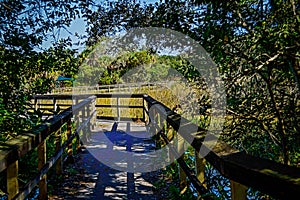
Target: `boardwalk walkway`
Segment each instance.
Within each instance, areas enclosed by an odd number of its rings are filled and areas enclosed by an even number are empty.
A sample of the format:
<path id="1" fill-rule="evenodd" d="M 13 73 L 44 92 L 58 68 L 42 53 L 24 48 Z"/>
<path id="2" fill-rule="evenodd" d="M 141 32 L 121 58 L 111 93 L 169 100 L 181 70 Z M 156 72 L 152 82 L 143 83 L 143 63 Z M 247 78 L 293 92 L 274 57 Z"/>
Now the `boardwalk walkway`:
<path id="1" fill-rule="evenodd" d="M 155 145 L 153 141 L 148 138 L 146 128 L 144 125 L 131 122 L 123 122 L 115 123 L 111 121 L 102 121 L 99 126 L 97 132 L 92 134 L 91 140 L 86 146 L 88 147 L 84 151 L 75 157 L 75 165 L 69 166 L 66 167 L 64 175 L 58 180 L 51 180 L 55 182 L 55 188 L 51 188 L 51 194 L 50 199 L 93 199 L 97 200 L 114 199 L 145 199 L 149 200 L 160 199 L 155 195 L 153 183 L 158 179 L 158 172 L 136 173 L 132 173 L 116 170 L 102 163 L 92 155 L 98 151 L 110 149 L 113 150 L 128 151 L 146 153 L 154 149 Z M 109 146 L 102 141 L 104 136 L 110 140 L 113 145 Z M 103 159 L 111 159 L 109 154 Z"/>

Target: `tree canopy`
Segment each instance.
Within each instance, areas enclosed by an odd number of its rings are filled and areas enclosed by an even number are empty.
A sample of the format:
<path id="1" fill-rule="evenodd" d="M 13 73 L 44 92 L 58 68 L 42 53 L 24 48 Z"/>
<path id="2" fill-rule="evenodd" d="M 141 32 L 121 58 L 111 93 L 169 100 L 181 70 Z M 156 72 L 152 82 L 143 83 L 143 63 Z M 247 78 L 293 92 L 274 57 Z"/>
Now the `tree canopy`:
<path id="1" fill-rule="evenodd" d="M 269 1 L 261 0 L 239 1 L 188 1 L 172 0 L 150 4 L 145 4 L 135 1 L 122 0 L 124 1 L 108 2 L 104 5 L 98 5 L 91 15 L 86 16 L 90 25 L 88 29 L 89 45 L 95 44 L 99 37 L 108 36 L 116 32 L 130 30 L 136 27 L 164 27 L 186 34 L 200 43 L 211 55 L 213 59 L 218 65 L 226 84 L 228 104 L 228 119 L 223 137 L 240 149 L 256 155 L 279 161 L 287 164 L 291 161 L 295 164 L 299 163 L 299 116 L 300 107 L 299 92 L 300 60 L 299 56 L 300 34 L 300 6 L 298 1 Z"/>
<path id="2" fill-rule="evenodd" d="M 83 69 L 87 74 L 84 78 L 88 83 L 113 84 L 120 80 L 127 71 L 135 68 L 144 72 L 147 80 L 151 81 L 153 76 L 146 76 L 151 74 L 164 76 L 167 72 L 166 67 L 171 67 L 181 73 L 200 90 L 204 88 L 203 80 L 190 63 L 179 56 L 159 55 L 158 49 L 145 49 L 121 54 L 116 57 L 102 56 L 97 63 L 107 67 L 103 69 L 92 69 L 84 61 L 98 42 L 117 33 L 129 31 L 139 27 L 161 27 L 183 33 L 201 44 L 217 65 L 225 84 L 227 100 L 227 114 L 222 139 L 242 151 L 289 165 L 300 166 L 300 160 L 300 91 L 300 2 L 293 0 L 241 0 L 237 1 L 207 0 L 169 0 L 146 3 L 135 0 L 104 1 L 88 0 L 67 0 L 63 1 L 49 0 L 1 0 L 0 8 L 0 141 L 4 141 L 33 127 L 38 123 L 38 117 L 27 112 L 28 103 L 32 95 L 50 92 L 55 85 L 56 78 L 60 75 L 70 78 L 80 78 L 77 72 Z M 84 52 L 79 52 L 73 44 L 70 38 L 62 38 L 61 33 L 68 30 L 73 20 L 83 18 L 86 23 L 87 38 Z M 140 68 L 146 64 L 155 64 L 157 68 Z M 100 73 L 104 76 L 94 81 L 94 73 Z M 199 99 L 198 103 L 201 107 L 203 102 Z M 211 102 L 206 97 L 205 102 Z"/>
<path id="3" fill-rule="evenodd" d="M 286 163 L 291 163 L 295 165 L 299 162 L 300 149 L 298 144 L 299 138 L 299 116 L 300 61 L 299 56 L 300 34 L 300 7 L 297 1 L 270 0 L 226 1 L 211 0 L 203 1 L 186 1 L 176 0 L 160 1 L 152 4 L 126 0 L 114 1 L 93 1 L 87 0 L 75 1 L 69 0 L 58 3 L 50 0 L 34 1 L 26 1 L 22 0 L 12 1 L 6 0 L 1 2 L 0 11 L 0 26 L 1 74 L 0 80 L 1 86 L 1 97 L 2 121 L 8 120 L 7 113 L 15 113 L 12 118 L 19 116 L 23 112 L 25 103 L 31 94 L 49 92 L 55 76 L 60 75 L 71 77 L 76 74 L 78 67 L 89 51 L 84 52 L 77 56 L 68 39 L 58 41 L 59 30 L 66 29 L 75 18 L 82 17 L 87 21 L 87 47 L 92 47 L 103 37 L 108 37 L 120 31 L 127 31 L 137 27 L 162 27 L 178 31 L 187 35 L 201 44 L 210 54 L 217 65 L 226 85 L 228 118 L 223 137 L 238 148 L 253 154 Z M 139 57 L 135 51 L 132 57 L 116 59 L 114 64 L 110 60 L 102 61 L 117 66 L 125 63 L 125 67 L 131 68 L 139 65 L 142 60 L 133 58 Z M 43 49 L 42 44 L 50 39 L 53 43 L 52 47 Z M 107 84 L 114 82 L 107 76 L 100 81 Z M 112 70 L 106 70 L 107 75 L 111 75 Z"/>
<path id="4" fill-rule="evenodd" d="M 68 38 L 64 39 L 60 38 L 60 31 L 67 28 L 75 18 L 79 17 L 81 7 L 86 7 L 85 1 L 81 1 L 77 2 L 70 0 L 60 2 L 49 0 L 36 0 L 32 1 L 18 0 L 5 0 L 0 2 L 0 61 L 1 65 L 0 88 L 0 102 L 1 106 L 0 119 L 0 139 L 16 134 L 24 129 L 28 129 L 34 124 L 26 112 L 27 103 L 33 94 L 39 94 L 49 92 L 54 85 L 54 80 L 59 75 L 72 76 L 78 71 L 78 60 L 75 56 L 76 50 L 72 49 L 71 42 Z M 45 43 L 52 44 L 46 46 Z"/>

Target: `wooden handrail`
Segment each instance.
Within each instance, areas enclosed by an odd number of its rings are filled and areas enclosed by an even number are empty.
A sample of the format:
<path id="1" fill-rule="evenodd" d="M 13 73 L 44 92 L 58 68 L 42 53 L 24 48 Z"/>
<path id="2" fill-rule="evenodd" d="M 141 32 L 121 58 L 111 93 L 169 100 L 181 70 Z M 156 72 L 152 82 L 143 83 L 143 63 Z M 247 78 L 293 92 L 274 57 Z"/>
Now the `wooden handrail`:
<path id="1" fill-rule="evenodd" d="M 133 89 L 137 89 L 146 88 L 150 89 L 152 86 L 152 88 L 158 85 L 161 86 L 165 86 L 169 85 L 170 82 L 168 81 L 164 81 L 166 82 L 158 82 L 160 83 L 155 82 L 151 83 L 152 82 L 146 83 L 142 82 L 134 83 L 122 83 L 109 85 L 105 85 L 87 86 L 81 86 L 67 87 L 57 88 L 53 89 L 52 93 L 56 93 L 68 91 L 71 92 L 83 92 L 87 93 L 91 91 L 96 91 L 92 93 L 99 93 L 99 92 L 104 90 L 105 92 L 110 93 L 114 92 L 115 89 L 119 89 L 115 92 L 120 93 L 121 88 L 122 89 L 125 89 L 130 91 Z"/>
<path id="2" fill-rule="evenodd" d="M 148 122 L 151 120 L 149 116 L 150 108 L 155 105 L 161 105 L 154 108 L 158 114 L 162 116 L 171 127 L 182 137 L 194 148 L 198 155 L 200 148 L 205 149 L 210 152 L 205 156 L 205 160 L 211 164 L 215 168 L 225 177 L 230 179 L 233 199 L 246 198 L 246 187 L 251 187 L 277 198 L 284 199 L 292 199 L 294 195 L 299 193 L 300 189 L 300 169 L 295 167 L 288 166 L 268 160 L 252 156 L 233 148 L 222 141 L 218 140 L 215 136 L 211 134 L 209 136 L 206 130 L 201 128 L 173 111 L 160 102 L 147 95 L 137 94 L 96 94 L 95 97 L 91 97 L 78 103 L 75 107 L 66 110 L 50 120 L 48 124 L 40 125 L 38 130 L 34 133 L 28 133 L 17 137 L 17 140 L 8 142 L 7 145 L 0 150 L 0 172 L 5 169 L 12 171 L 17 168 L 17 160 L 28 151 L 38 146 L 50 134 L 60 128 L 60 126 L 72 118 L 72 112 L 79 112 L 80 107 L 92 102 L 97 98 L 143 98 L 143 121 Z M 191 172 L 184 163 L 182 158 L 178 158 L 178 162 L 199 193 L 202 194 L 207 191 L 205 186 L 202 181 L 195 179 L 196 175 Z M 40 99 L 73 99 L 72 95 L 42 95 Z M 217 141 L 214 147 L 211 149 L 206 145 L 210 142 L 203 140 L 208 136 L 214 141 Z M 167 137 L 162 133 L 160 133 L 164 141 L 168 143 Z M 75 137 L 79 133 L 77 132 L 70 137 L 68 141 Z M 88 94 L 83 95 L 79 95 L 78 98 L 86 98 Z M 56 156 L 60 157 L 60 153 L 55 155 L 52 159 L 56 160 Z M 12 178 L 10 183 L 15 184 L 16 180 Z M 39 174 L 40 178 L 43 174 L 43 167 Z M 84 121 L 83 126 L 87 125 L 89 121 Z M 136 109 L 141 109 L 138 105 Z M 123 106 L 118 104 L 119 108 Z M 88 120 L 92 120 L 89 116 Z M 46 166 L 51 166 L 46 163 Z"/>
<path id="3" fill-rule="evenodd" d="M 70 145 L 75 137 L 79 137 L 78 132 L 86 126 L 96 112 L 94 106 L 93 108 L 89 106 L 90 104 L 95 105 L 94 103 L 96 98 L 95 96 L 90 96 L 77 104 L 65 110 L 61 113 L 52 117 L 51 119 L 38 126 L 30 133 L 26 133 L 6 142 L 5 145 L 1 146 L 0 153 L 0 172 L 6 169 L 7 170 L 8 186 L 8 195 L 9 199 L 24 199 L 31 191 L 37 183 L 39 183 L 40 191 L 40 199 L 45 199 L 47 196 L 47 192 L 46 175 L 48 171 L 62 155 L 65 148 Z M 18 176 L 18 160 L 28 152 L 38 146 L 39 162 L 39 171 L 37 176 L 26 184 L 20 192 L 19 191 L 17 176 Z M 50 135 L 58 131 L 66 122 L 68 125 L 68 139 L 53 156 L 46 163 L 45 150 L 44 146 L 45 144 L 45 139 Z M 79 112 L 83 108 L 87 107 L 88 105 L 92 116 L 88 116 L 77 129 L 74 133 L 71 133 L 71 121 L 73 114 Z"/>
<path id="4" fill-rule="evenodd" d="M 257 157 L 252 156 L 244 152 L 240 152 L 222 141 L 218 140 L 214 147 L 210 150 L 206 142 L 204 143 L 203 141 L 207 131 L 199 127 L 173 111 L 160 102 L 147 95 L 144 95 L 144 99 L 148 104 L 147 111 L 154 105 L 158 104 L 161 106 L 154 107 L 156 111 L 165 118 L 168 123 L 187 141 L 193 141 L 189 144 L 199 153 L 201 147 L 210 152 L 204 158 L 224 176 L 230 179 L 233 183 L 237 182 L 241 184 L 242 190 L 245 190 L 243 185 L 251 187 L 277 198 L 284 199 L 292 199 L 297 194 L 299 194 L 300 188 L 300 169 L 295 167 L 283 165 L 283 164 Z M 209 135 L 213 140 L 216 139 L 214 135 Z M 197 130 L 193 132 L 189 130 Z"/>

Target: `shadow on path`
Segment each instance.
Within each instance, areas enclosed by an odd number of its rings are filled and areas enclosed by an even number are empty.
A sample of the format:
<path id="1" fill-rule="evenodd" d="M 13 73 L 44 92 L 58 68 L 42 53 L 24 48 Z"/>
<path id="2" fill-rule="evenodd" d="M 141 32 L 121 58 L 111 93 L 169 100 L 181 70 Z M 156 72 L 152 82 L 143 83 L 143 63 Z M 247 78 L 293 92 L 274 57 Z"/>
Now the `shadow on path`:
<path id="1" fill-rule="evenodd" d="M 52 193 L 49 199 L 93 199 L 97 200 L 120 199 L 145 199 L 154 200 L 160 198 L 153 193 L 154 188 L 153 183 L 157 181 L 159 172 L 137 173 L 130 173 L 116 170 L 105 165 L 98 160 L 85 148 L 82 153 L 75 156 L 75 165 L 65 166 L 64 175 L 60 178 L 55 178 L 58 180 L 50 180 L 51 184 L 54 185 L 50 192 Z M 92 136 L 91 143 L 87 144 L 87 148 L 94 147 L 100 148 L 99 145 L 101 146 L 101 141 L 98 140 L 97 135 L 104 134 L 112 143 L 111 147 L 106 146 L 105 148 L 117 148 L 126 151 L 130 151 L 147 152 L 155 147 L 154 142 L 148 139 L 143 138 L 141 135 L 146 133 L 145 127 L 139 126 L 135 124 L 125 123 L 119 124 L 119 130 L 116 129 L 118 125 L 107 122 L 106 127 L 111 127 L 109 132 L 103 128 Z M 139 136 L 135 138 L 134 134 L 139 134 Z M 125 132 L 132 131 L 130 135 Z M 106 158 L 110 158 L 108 154 Z"/>

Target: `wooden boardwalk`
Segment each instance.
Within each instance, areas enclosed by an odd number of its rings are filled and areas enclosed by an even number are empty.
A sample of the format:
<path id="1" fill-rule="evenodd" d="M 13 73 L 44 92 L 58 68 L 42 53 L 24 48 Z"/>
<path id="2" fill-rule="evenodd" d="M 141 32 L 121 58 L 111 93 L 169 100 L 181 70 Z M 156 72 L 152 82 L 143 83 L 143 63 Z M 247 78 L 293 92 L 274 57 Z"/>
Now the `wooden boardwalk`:
<path id="1" fill-rule="evenodd" d="M 91 139 L 82 153 L 77 155 L 75 164 L 66 169 L 64 175 L 64 180 L 60 183 L 55 183 L 55 188 L 51 191 L 52 195 L 48 199 L 101 199 L 147 199 L 151 200 L 160 199 L 155 195 L 153 183 L 158 179 L 158 172 L 136 173 L 131 173 L 114 169 L 104 164 L 92 155 L 99 151 L 109 148 L 112 150 L 137 152 L 144 153 L 154 150 L 155 146 L 154 141 L 147 138 L 147 131 L 144 125 L 131 122 L 123 122 L 115 123 L 111 121 L 102 121 L 98 127 L 97 131 L 91 135 Z M 109 138 L 113 145 L 111 147 L 102 141 L 103 136 Z M 110 159 L 109 153 L 105 159 Z M 125 165 L 129 163 L 122 163 Z"/>
<path id="2" fill-rule="evenodd" d="M 211 193 L 212 186 L 207 188 L 206 177 L 211 175 L 205 170 L 208 163 L 217 170 L 224 177 L 230 180 L 231 199 L 247 199 L 247 188 L 249 187 L 278 199 L 294 199 L 295 194 L 299 194 L 300 188 L 300 168 L 285 165 L 272 161 L 250 155 L 245 152 L 241 152 L 227 144 L 196 124 L 181 116 L 157 100 L 146 94 L 96 94 L 94 95 L 82 95 L 76 96 L 76 105 L 69 106 L 74 100 L 72 95 L 45 95 L 35 96 L 33 103 L 35 109 L 51 110 L 52 114 L 57 111 L 58 106 L 65 106 L 64 110 L 47 121 L 39 125 L 31 132 L 25 133 L 7 141 L 0 149 L 0 171 L 4 176 L 3 184 L 0 190 L 4 191 L 0 197 L 12 199 L 36 199 L 37 193 L 40 199 L 48 199 L 48 193 L 51 199 L 168 199 L 163 197 L 164 190 L 169 191 L 166 187 L 161 185 L 157 180 L 166 180 L 163 171 L 154 171 L 154 169 L 163 168 L 166 161 L 176 160 L 177 174 L 179 178 L 172 179 L 169 183 L 181 192 L 192 185 L 204 199 L 214 199 L 215 195 Z M 141 124 L 122 122 L 116 124 L 112 121 L 98 121 L 96 131 L 93 127 L 96 117 L 102 119 L 118 118 L 119 120 L 129 119 L 122 115 L 121 109 L 139 109 L 134 118 L 143 121 L 151 121 L 151 130 L 154 130 L 157 141 L 172 145 L 154 152 L 155 146 L 145 126 Z M 20 158 L 36 149 L 38 154 L 31 159 L 37 159 L 38 173 L 32 175 L 31 179 L 25 183 L 18 178 L 20 173 L 19 166 Z M 75 162 L 62 168 L 62 160 L 72 160 L 74 145 L 79 146 L 78 133 L 84 132 L 82 138 L 91 130 L 95 131 L 91 136 L 90 141 L 85 144 L 87 148 L 81 154 L 75 154 Z M 189 142 L 194 152 L 194 156 L 186 160 L 176 152 L 181 151 L 185 140 Z M 46 138 L 55 137 L 55 154 L 48 158 Z M 106 116 L 96 111 L 108 107 L 117 109 L 117 116 Z M 113 99 L 114 105 L 99 103 L 98 99 Z M 177 135 L 179 139 L 170 141 L 168 137 L 169 130 Z M 79 122 L 76 131 L 71 130 L 73 117 Z M 139 101 L 139 104 L 132 105 L 121 99 L 131 99 Z M 125 154 L 134 154 L 133 159 L 125 155 L 117 157 L 115 152 L 125 152 Z M 159 126 L 165 123 L 162 119 L 166 121 L 167 131 L 159 131 Z M 126 170 L 121 170 L 110 166 L 110 164 L 118 164 Z M 205 159 L 200 157 L 201 150 L 207 151 Z M 141 167 L 151 173 L 136 173 L 137 171 L 142 172 Z M 52 101 L 46 104 L 39 100 Z M 97 159 L 92 154 L 98 155 Z M 159 151 L 163 149 L 167 151 Z"/>

